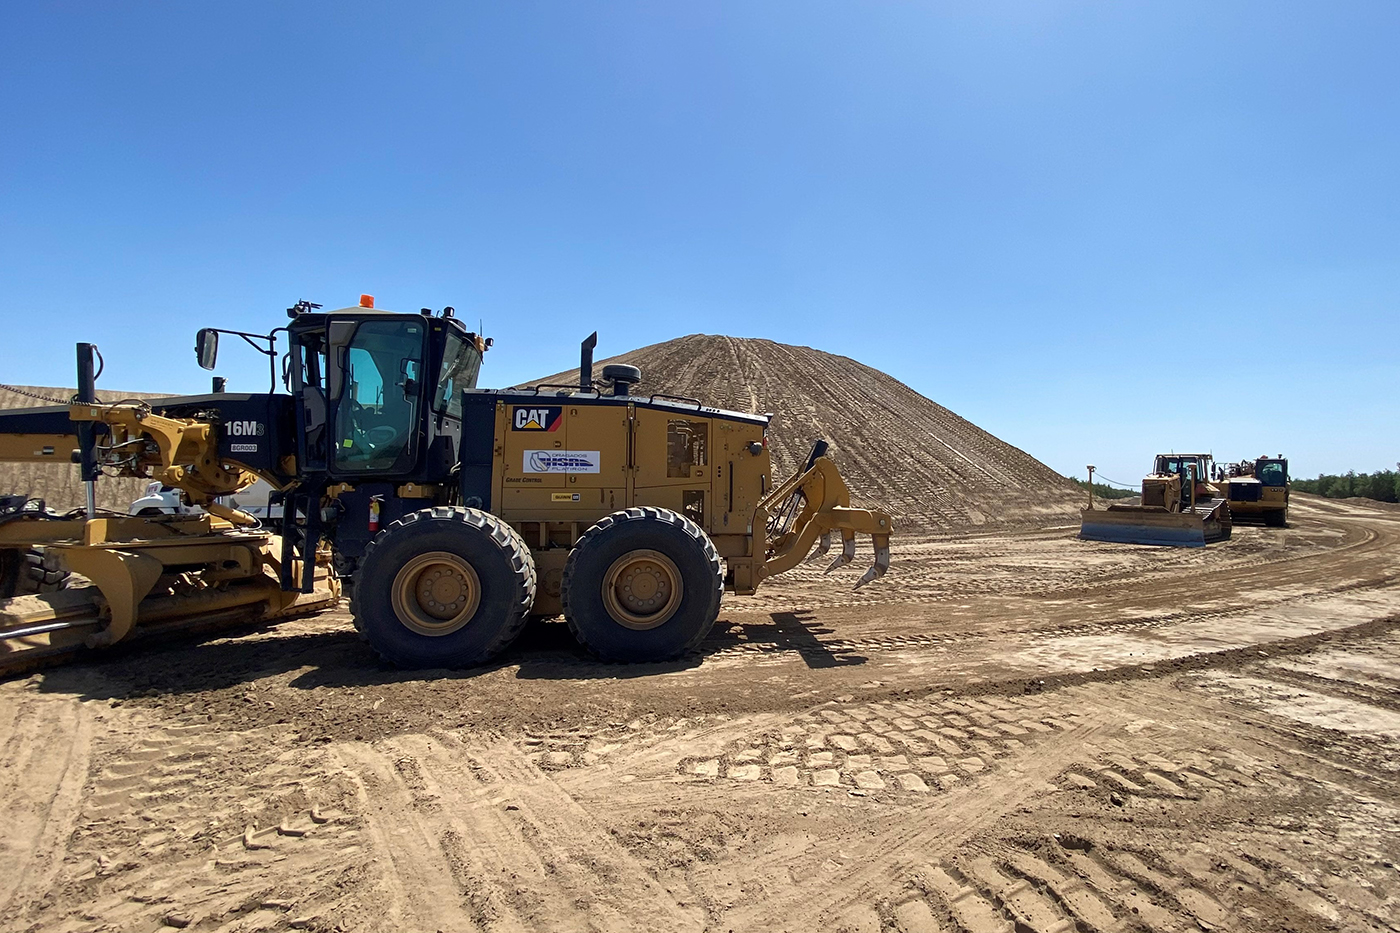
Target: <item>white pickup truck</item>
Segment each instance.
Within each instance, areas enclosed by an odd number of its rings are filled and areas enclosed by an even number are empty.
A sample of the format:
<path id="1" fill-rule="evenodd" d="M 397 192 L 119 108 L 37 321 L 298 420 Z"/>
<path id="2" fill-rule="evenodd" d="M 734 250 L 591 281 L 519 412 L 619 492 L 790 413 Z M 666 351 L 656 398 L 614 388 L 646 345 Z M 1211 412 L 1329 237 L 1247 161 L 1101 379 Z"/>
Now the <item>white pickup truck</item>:
<path id="1" fill-rule="evenodd" d="M 198 507 L 185 504 L 180 489 L 152 481 L 146 488 L 145 495 L 131 503 L 129 510 L 130 515 L 146 516 L 179 514 L 201 514 L 203 510 Z M 260 480 L 248 488 L 232 495 L 218 497 L 217 501 L 223 505 L 243 511 L 263 521 L 276 521 L 282 518 L 282 505 L 269 506 L 269 497 L 273 489 L 267 482 Z"/>

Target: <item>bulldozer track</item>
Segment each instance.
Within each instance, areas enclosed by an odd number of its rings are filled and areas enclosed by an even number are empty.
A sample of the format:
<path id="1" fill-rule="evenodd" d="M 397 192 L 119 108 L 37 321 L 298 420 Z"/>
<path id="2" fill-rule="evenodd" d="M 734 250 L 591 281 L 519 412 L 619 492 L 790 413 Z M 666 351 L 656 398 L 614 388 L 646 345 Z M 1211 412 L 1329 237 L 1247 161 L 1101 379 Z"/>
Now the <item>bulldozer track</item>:
<path id="1" fill-rule="evenodd" d="M 1271 822 L 1286 828 L 1308 812 L 1312 792 L 1339 772 L 1327 755 L 1305 755 L 1313 764 L 1300 772 L 1279 770 L 1267 757 L 1213 742 L 1230 738 L 1204 729 L 1205 745 L 1182 744 L 1177 727 L 1134 718 L 1155 704 L 1155 694 L 1134 699 L 1122 689 L 1096 686 L 1066 690 L 1053 697 L 982 697 L 932 703 L 829 704 L 781 726 L 758 742 L 735 742 L 722 757 L 678 761 L 678 775 L 705 785 L 727 784 L 748 794 L 852 794 L 874 800 L 873 829 L 858 827 L 795 855 L 778 853 L 745 862 L 747 873 L 765 883 L 760 906 L 728 910 L 714 920 L 746 929 L 794 929 L 1013 931 L 1251 929 L 1240 913 L 1261 898 L 1312 916 L 1396 928 L 1378 896 L 1357 908 L 1257 831 L 1249 807 L 1275 807 Z M 978 721 L 1004 727 L 985 731 L 984 755 L 947 785 L 930 771 L 913 784 L 895 778 L 919 769 L 915 757 L 879 756 L 878 738 L 903 733 L 929 743 L 956 735 L 966 751 Z M 1117 817 L 1082 820 L 1083 811 L 1120 807 L 1169 828 L 1165 836 L 1154 829 L 1129 845 L 1112 838 Z M 1251 842 L 1235 852 L 1205 847 L 1189 835 L 1195 820 L 1230 819 Z M 821 770 L 803 765 L 817 747 L 858 749 L 815 764 L 830 765 L 840 780 L 811 780 Z M 1400 811 L 1369 796 L 1361 796 L 1363 819 Z M 695 886 L 722 884 L 723 870 L 691 872 Z M 1047 729 L 1028 735 L 1007 734 L 1037 723 Z M 1358 779 L 1357 791 L 1366 795 L 1376 787 Z M 881 815 L 891 805 L 899 816 Z"/>

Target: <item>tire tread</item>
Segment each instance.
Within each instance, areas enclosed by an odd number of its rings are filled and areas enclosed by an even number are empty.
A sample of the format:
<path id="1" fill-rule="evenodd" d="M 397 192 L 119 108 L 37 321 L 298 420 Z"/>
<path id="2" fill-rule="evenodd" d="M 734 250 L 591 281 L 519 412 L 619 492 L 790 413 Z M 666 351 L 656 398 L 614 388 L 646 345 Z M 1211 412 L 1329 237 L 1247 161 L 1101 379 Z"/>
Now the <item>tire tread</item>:
<path id="1" fill-rule="evenodd" d="M 576 542 L 567 559 L 564 571 L 561 599 L 565 620 L 574 637 L 602 660 L 617 663 L 626 663 L 626 659 L 615 657 L 589 643 L 575 621 L 571 606 L 571 579 L 576 568 L 577 555 L 584 551 L 607 530 L 623 521 L 650 520 L 662 522 L 678 529 L 701 545 L 705 557 L 713 570 L 716 606 L 723 594 L 723 575 L 720 557 L 709 535 L 692 520 L 672 510 L 654 506 L 635 506 L 609 514 L 590 527 Z M 681 647 L 664 657 L 651 659 L 655 661 L 673 660 L 692 652 L 709 633 L 709 626 L 700 631 Z"/>
<path id="2" fill-rule="evenodd" d="M 518 588 L 519 595 L 511 609 L 509 620 L 485 651 L 482 663 L 493 658 L 510 645 L 523 630 L 529 618 L 529 610 L 533 604 L 537 585 L 536 571 L 527 546 L 518 533 L 500 518 L 490 513 L 461 506 L 435 506 L 407 514 L 384 527 L 368 545 L 359 561 L 359 566 L 363 568 L 379 543 L 385 540 L 389 531 L 431 520 L 446 520 L 461 523 L 486 532 L 507 555 L 512 569 L 524 584 Z M 356 585 L 351 600 L 352 619 L 358 619 L 363 587 Z M 388 663 L 394 662 L 376 647 L 375 652 Z M 355 627 L 363 635 L 363 626 L 356 620 Z"/>

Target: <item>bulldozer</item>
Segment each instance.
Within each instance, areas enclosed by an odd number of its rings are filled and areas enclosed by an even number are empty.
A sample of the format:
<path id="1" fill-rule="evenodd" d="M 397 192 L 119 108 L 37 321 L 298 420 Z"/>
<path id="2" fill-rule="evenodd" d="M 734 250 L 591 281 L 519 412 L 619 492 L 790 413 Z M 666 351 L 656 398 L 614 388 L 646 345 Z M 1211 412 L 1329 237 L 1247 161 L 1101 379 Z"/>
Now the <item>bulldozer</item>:
<path id="1" fill-rule="evenodd" d="M 1109 504 L 1105 509 L 1090 507 L 1081 511 L 1082 521 L 1079 538 L 1109 542 L 1186 547 L 1200 547 L 1230 538 L 1233 526 L 1229 503 L 1210 482 L 1213 460 L 1211 454 L 1157 454 L 1151 473 L 1142 480 L 1140 505 Z"/>
<path id="2" fill-rule="evenodd" d="M 1261 522 L 1271 527 L 1286 527 L 1289 496 L 1288 460 L 1281 453 L 1276 457 L 1261 456 L 1253 461 L 1246 460 L 1223 466 L 1217 483 L 1228 502 L 1232 515 L 1236 520 Z"/>
<path id="3" fill-rule="evenodd" d="M 772 477 L 767 432 L 771 416 L 721 410 L 691 398 L 637 392 L 643 374 L 635 367 L 609 364 L 594 381 L 595 333 L 582 343 L 578 384 L 482 389 L 476 383 L 491 340 L 466 329 L 452 308 L 400 314 L 379 309 L 367 294 L 358 305 L 328 312 L 305 300 L 288 309 L 289 323 L 265 335 L 204 327 L 195 338 L 198 364 L 215 370 L 220 335 L 238 338 L 268 357 L 272 386 L 267 393 L 229 393 L 218 376 L 210 394 L 110 403 L 96 401 L 101 354 L 93 344 L 77 344 L 78 389 L 70 404 L 0 412 L 0 461 L 77 462 L 87 493 L 86 507 L 63 513 L 19 496 L 0 501 L 0 673 L 161 633 L 271 622 L 335 607 L 347 588 L 354 625 L 384 660 L 408 668 L 476 666 L 507 648 L 531 616 L 563 616 L 579 641 L 604 661 L 643 662 L 675 659 L 696 647 L 717 619 L 722 593 L 751 594 L 765 581 L 842 542 L 827 571 L 853 561 L 857 535 L 871 535 L 875 559 L 855 586 L 869 584 L 888 570 L 893 522 L 884 510 L 851 508 L 850 493 L 823 440 L 815 443 L 801 471 L 778 482 Z M 101 475 L 145 477 L 180 490 L 193 514 L 121 516 L 95 508 L 95 485 Z M 225 503 L 260 479 L 272 487 L 272 526 Z M 36 567 L 48 593 L 23 585 Z"/>

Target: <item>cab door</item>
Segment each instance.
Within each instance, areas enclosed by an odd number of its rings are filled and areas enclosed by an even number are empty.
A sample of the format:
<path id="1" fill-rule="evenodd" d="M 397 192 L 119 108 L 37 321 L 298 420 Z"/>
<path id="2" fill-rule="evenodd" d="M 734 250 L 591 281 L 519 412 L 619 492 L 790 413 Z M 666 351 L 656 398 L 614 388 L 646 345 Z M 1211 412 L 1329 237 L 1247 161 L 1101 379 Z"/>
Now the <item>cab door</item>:
<path id="1" fill-rule="evenodd" d="M 334 400 L 331 460 L 333 475 L 349 479 L 357 476 L 394 477 L 412 473 L 416 468 L 423 430 L 423 383 L 426 324 L 420 320 L 397 317 L 383 320 L 332 321 L 328 328 L 329 342 L 328 395 Z"/>

